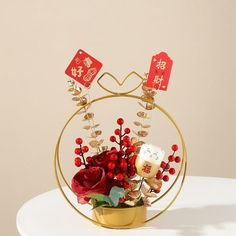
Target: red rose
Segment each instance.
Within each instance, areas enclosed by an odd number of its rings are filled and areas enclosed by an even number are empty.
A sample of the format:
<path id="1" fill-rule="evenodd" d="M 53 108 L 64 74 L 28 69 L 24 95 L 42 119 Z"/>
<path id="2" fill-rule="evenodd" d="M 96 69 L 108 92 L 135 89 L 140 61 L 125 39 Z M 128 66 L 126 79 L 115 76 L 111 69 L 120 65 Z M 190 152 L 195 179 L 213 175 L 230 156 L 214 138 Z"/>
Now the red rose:
<path id="1" fill-rule="evenodd" d="M 117 154 L 117 151 L 115 150 L 111 150 L 109 151 L 105 151 L 97 155 L 94 155 L 91 160 L 91 166 L 98 166 L 104 168 L 106 170 L 107 170 L 107 166 L 110 161 L 110 158 L 111 154 Z"/>
<path id="2" fill-rule="evenodd" d="M 106 168 L 107 165 L 109 161 L 109 156 L 110 156 L 108 151 L 105 151 L 101 153 L 92 157 L 91 164 L 93 166 L 97 166 L 101 167 Z"/>
<path id="3" fill-rule="evenodd" d="M 78 202 L 82 204 L 88 203 L 90 199 L 86 197 L 87 194 L 92 193 L 103 193 L 103 194 L 107 192 L 106 185 L 106 181 L 105 172 L 103 168 L 99 167 L 91 167 L 83 169 L 82 169 L 73 177 L 72 182 L 72 190 L 76 193 L 78 198 Z"/>

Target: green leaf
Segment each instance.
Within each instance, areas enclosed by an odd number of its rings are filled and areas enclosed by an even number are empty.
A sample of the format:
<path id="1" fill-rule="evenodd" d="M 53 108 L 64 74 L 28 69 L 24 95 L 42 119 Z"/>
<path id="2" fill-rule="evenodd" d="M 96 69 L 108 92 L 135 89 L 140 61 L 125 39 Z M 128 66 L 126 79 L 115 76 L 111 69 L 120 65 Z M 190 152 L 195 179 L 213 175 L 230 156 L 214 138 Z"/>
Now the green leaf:
<path id="1" fill-rule="evenodd" d="M 90 193 L 92 194 L 88 194 L 85 196 L 91 198 L 91 199 L 96 201 L 97 202 L 105 202 L 109 204 L 110 206 L 112 203 L 109 197 L 103 194 L 95 193 Z"/>
<path id="2" fill-rule="evenodd" d="M 87 194 L 86 197 L 97 200 L 98 201 L 106 201 L 104 200 L 106 196 L 104 194 L 94 193 L 90 193 L 92 194 Z"/>
<path id="3" fill-rule="evenodd" d="M 92 210 L 98 208 L 107 206 L 111 206 L 106 202 L 104 202 L 102 201 L 103 202 L 98 201 L 95 201 L 97 202 L 93 204 L 93 206 Z"/>
<path id="4" fill-rule="evenodd" d="M 125 192 L 123 188 L 115 186 L 110 190 L 110 192 L 109 197 L 112 203 L 115 207 L 117 207 L 119 203 L 119 199 L 125 196 Z"/>

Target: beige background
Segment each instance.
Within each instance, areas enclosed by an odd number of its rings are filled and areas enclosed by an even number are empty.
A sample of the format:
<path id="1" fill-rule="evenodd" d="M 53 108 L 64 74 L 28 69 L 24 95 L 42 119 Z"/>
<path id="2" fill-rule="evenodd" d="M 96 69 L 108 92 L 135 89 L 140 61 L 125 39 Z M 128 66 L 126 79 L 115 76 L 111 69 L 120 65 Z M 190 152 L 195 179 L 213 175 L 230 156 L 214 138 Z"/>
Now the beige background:
<path id="1" fill-rule="evenodd" d="M 74 110 L 75 106 L 66 90 L 67 78 L 63 72 L 78 48 L 83 48 L 104 63 L 103 71 L 110 71 L 119 77 L 123 77 L 133 68 L 141 74 L 148 71 L 151 56 L 161 51 L 167 51 L 174 61 L 169 91 L 158 96 L 158 102 L 173 114 L 185 135 L 189 156 L 188 175 L 218 176 L 235 178 L 236 157 L 235 152 L 236 129 L 235 125 L 236 115 L 235 97 L 236 81 L 236 45 L 236 1 L 222 1 L 205 0 L 197 1 L 147 1 L 142 0 L 116 1 L 54 1 L 50 0 L 44 1 L 4 1 L 0 0 L 0 66 L 1 89 L 0 144 L 0 173 L 1 189 L 0 214 L 1 220 L 0 235 L 17 235 L 15 227 L 15 216 L 17 211 L 24 202 L 38 194 L 56 187 L 52 167 L 53 151 L 56 138 L 64 122 Z M 96 87 L 90 92 L 96 97 Z"/>

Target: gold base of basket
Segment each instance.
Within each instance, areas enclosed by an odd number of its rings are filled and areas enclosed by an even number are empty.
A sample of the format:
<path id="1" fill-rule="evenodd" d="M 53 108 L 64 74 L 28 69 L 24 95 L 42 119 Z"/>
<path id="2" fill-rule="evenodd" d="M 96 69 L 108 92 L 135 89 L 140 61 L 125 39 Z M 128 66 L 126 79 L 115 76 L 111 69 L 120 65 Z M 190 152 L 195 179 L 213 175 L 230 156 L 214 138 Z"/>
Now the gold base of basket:
<path id="1" fill-rule="evenodd" d="M 106 227 L 119 229 L 132 228 L 138 227 L 143 225 L 146 219 L 146 213 L 147 211 L 146 206 L 137 206 L 139 207 L 121 208 L 109 208 L 103 207 L 94 209 L 93 212 L 93 219 L 102 225 Z"/>

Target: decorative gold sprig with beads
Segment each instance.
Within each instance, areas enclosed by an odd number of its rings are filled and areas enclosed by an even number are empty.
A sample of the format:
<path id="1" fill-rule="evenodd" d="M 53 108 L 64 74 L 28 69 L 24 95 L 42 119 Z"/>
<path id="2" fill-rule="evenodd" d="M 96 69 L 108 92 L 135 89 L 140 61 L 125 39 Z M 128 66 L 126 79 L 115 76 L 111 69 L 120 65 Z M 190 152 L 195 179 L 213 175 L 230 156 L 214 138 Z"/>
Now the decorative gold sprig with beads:
<path id="1" fill-rule="evenodd" d="M 96 129 L 101 125 L 99 124 L 95 124 L 94 119 L 94 113 L 90 112 L 88 112 L 89 107 L 90 107 L 88 99 L 86 98 L 87 94 L 82 95 L 82 88 L 77 85 L 74 80 L 70 80 L 68 81 L 69 87 L 68 91 L 72 94 L 73 98 L 71 99 L 76 102 L 76 106 L 84 106 L 82 111 L 78 112 L 78 114 L 82 114 L 85 113 L 83 119 L 83 121 L 87 121 L 88 123 L 88 125 L 83 126 L 83 129 L 87 130 L 91 132 L 89 137 L 90 139 L 89 145 L 93 148 L 97 150 L 98 153 L 101 149 L 105 151 L 106 147 L 101 147 L 101 146 L 104 140 L 102 139 L 98 140 L 97 138 L 102 134 L 102 131 Z"/>

